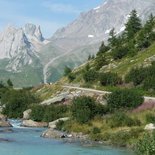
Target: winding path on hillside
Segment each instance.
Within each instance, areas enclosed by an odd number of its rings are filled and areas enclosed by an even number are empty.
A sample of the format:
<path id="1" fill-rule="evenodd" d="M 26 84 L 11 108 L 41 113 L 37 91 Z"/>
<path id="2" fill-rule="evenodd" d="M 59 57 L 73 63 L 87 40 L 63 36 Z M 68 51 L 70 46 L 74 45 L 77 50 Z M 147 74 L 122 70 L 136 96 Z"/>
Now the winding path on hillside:
<path id="1" fill-rule="evenodd" d="M 60 58 L 61 58 L 66 55 L 70 53 L 71 52 L 66 52 L 52 59 L 44 66 L 43 71 L 44 80 L 44 84 L 47 84 L 48 73 L 48 69 L 51 64 Z"/>
<path id="2" fill-rule="evenodd" d="M 107 94 L 111 94 L 111 92 L 107 91 L 97 90 L 95 89 L 85 88 L 74 86 L 64 85 L 63 88 L 65 88 L 79 90 L 91 92 L 105 94 L 103 95 Z M 154 101 L 155 101 L 155 97 L 144 96 L 145 101 L 151 101 L 149 100 Z"/>

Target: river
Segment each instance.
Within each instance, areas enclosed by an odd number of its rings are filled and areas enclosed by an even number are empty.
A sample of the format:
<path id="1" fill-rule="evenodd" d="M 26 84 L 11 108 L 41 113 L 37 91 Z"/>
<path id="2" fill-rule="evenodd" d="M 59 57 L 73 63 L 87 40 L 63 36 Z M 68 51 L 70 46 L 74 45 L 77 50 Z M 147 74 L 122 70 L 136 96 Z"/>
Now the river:
<path id="1" fill-rule="evenodd" d="M 38 128 L 23 128 L 18 125 L 20 125 L 20 121 L 13 121 L 12 119 L 13 129 L 12 127 L 13 131 L 12 133 L 4 133 L 0 132 L 0 138 L 4 138 L 12 141 L 10 142 L 0 142 L 0 155 L 133 155 L 133 153 L 123 149 L 119 149 L 105 146 L 83 146 L 79 144 L 67 143 L 60 140 L 51 139 L 47 139 L 40 137 L 41 134 L 44 129 Z M 3 130 L 2 127 L 0 130 Z"/>

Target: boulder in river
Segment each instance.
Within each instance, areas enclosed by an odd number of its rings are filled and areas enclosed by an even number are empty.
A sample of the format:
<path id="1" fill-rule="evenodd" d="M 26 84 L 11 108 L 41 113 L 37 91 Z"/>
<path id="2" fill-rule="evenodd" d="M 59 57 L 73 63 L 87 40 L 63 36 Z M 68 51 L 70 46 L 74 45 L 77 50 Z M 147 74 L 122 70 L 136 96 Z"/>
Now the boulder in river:
<path id="1" fill-rule="evenodd" d="M 0 127 L 11 127 L 13 126 L 9 123 L 11 122 L 0 120 Z"/>
<path id="2" fill-rule="evenodd" d="M 52 138 L 57 139 L 66 137 L 65 134 L 62 133 L 62 132 L 55 130 L 51 129 L 47 129 L 49 130 L 44 131 L 41 136 L 41 137 L 48 138 Z"/>
<path id="3" fill-rule="evenodd" d="M 30 119 L 30 115 L 32 111 L 33 110 L 29 109 L 23 112 L 23 119 L 27 120 Z"/>
<path id="4" fill-rule="evenodd" d="M 28 127 L 48 127 L 48 123 L 46 122 L 38 122 L 31 120 L 23 120 L 23 121 L 21 125 L 21 126 Z"/>

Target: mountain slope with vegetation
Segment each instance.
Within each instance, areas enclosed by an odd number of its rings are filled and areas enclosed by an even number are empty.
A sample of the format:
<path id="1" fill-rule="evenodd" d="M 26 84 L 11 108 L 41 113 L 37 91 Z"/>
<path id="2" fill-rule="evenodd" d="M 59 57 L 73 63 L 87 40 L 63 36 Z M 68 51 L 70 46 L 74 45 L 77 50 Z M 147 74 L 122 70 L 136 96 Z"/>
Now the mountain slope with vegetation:
<path id="1" fill-rule="evenodd" d="M 116 35 L 115 30 L 116 29 L 112 29 L 109 34 L 108 44 L 102 43 L 100 47 L 98 52 L 95 57 L 89 56 L 88 58 L 88 62 L 84 65 L 72 71 L 72 73 L 68 74 L 68 78 L 69 82 L 74 83 L 78 83 L 84 86 L 91 87 L 97 87 L 101 89 L 105 89 L 105 87 L 118 87 L 123 88 L 121 87 L 137 88 L 152 92 L 154 88 L 153 88 L 153 78 L 151 78 L 154 74 L 154 70 L 155 50 L 155 20 L 152 14 L 149 17 L 149 18 L 143 26 L 141 20 L 138 16 L 136 10 L 133 10 L 130 15 L 129 21 L 125 24 L 125 30 L 121 35 Z M 149 78 L 151 83 L 150 88 L 146 88 L 145 86 Z"/>

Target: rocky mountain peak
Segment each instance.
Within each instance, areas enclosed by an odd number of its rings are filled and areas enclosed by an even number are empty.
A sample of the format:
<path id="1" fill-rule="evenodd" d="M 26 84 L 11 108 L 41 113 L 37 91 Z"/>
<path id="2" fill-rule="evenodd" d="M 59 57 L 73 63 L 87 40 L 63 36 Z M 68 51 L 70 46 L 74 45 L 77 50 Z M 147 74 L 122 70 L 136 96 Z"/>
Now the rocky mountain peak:
<path id="1" fill-rule="evenodd" d="M 32 38 L 33 36 L 34 38 L 35 39 L 41 42 L 45 40 L 44 39 L 42 35 L 42 33 L 40 27 L 41 26 L 37 26 L 33 24 L 29 23 L 27 23 L 24 27 L 23 29 L 25 33 L 27 36 Z"/>

